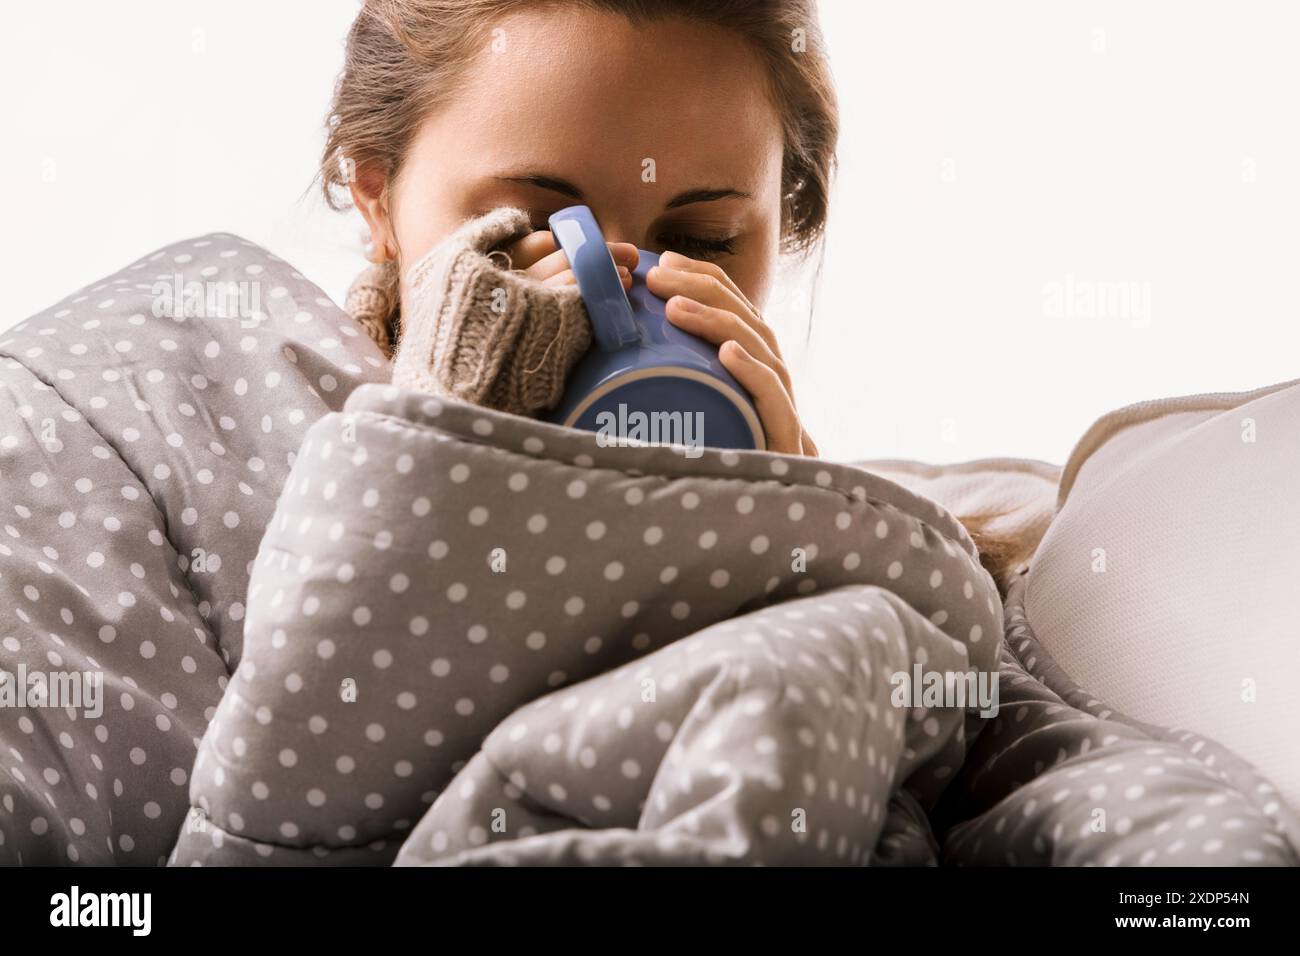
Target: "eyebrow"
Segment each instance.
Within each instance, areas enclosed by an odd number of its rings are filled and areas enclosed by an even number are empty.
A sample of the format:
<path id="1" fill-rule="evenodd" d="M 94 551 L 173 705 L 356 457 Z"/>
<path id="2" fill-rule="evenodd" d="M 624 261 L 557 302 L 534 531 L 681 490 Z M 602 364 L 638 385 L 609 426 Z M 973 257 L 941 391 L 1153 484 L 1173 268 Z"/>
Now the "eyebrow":
<path id="1" fill-rule="evenodd" d="M 501 176 L 497 178 L 501 181 L 531 186 L 558 193 L 574 200 L 581 201 L 585 198 L 580 189 L 568 181 L 555 177 L 539 174 L 525 174 L 517 176 Z M 709 202 L 729 198 L 752 199 L 752 194 L 732 188 L 701 188 L 684 191 L 671 199 L 665 204 L 665 209 L 673 209 L 692 204 Z"/>

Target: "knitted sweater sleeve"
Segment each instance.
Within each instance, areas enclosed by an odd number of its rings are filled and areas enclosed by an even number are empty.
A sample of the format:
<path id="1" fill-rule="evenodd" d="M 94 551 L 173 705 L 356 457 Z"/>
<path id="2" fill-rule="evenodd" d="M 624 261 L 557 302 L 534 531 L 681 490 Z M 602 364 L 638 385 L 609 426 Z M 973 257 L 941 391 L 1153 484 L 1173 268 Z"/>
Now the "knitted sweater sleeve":
<path id="1" fill-rule="evenodd" d="M 534 415 L 554 406 L 560 400 L 566 376 L 591 345 L 591 331 L 577 286 L 549 286 L 499 265 L 492 254 L 530 231 L 529 217 L 523 210 L 506 207 L 469 221 L 410 268 L 407 277 L 407 301 L 403 302 L 392 371 L 394 384 L 522 415 Z"/>

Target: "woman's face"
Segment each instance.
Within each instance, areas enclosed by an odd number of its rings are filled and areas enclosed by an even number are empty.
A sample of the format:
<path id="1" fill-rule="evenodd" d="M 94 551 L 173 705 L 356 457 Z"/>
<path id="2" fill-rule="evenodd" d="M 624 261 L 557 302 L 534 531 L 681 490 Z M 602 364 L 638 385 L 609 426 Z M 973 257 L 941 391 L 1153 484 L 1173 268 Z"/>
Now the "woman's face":
<path id="1" fill-rule="evenodd" d="M 779 118 L 767 95 L 764 66 L 742 37 L 726 30 L 677 19 L 634 25 L 622 17 L 570 6 L 550 6 L 505 17 L 468 69 L 456 94 L 422 123 L 383 208 L 378 196 L 353 188 L 375 238 L 395 244 L 402 264 L 413 264 L 466 220 L 505 204 L 530 210 L 535 228 L 544 228 L 548 214 L 576 202 L 590 205 L 608 241 L 624 241 L 655 252 L 670 248 L 692 258 L 715 260 L 756 305 L 764 301 L 777 263 L 780 234 L 780 193 L 783 144 Z"/>

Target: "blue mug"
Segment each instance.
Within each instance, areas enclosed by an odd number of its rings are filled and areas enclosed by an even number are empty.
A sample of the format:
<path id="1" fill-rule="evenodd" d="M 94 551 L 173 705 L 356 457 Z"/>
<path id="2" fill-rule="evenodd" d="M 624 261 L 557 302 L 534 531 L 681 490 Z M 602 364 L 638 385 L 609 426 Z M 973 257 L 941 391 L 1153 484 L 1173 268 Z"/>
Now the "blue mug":
<path id="1" fill-rule="evenodd" d="M 745 390 L 723 366 L 713 345 L 674 326 L 665 316 L 665 301 L 647 290 L 646 274 L 659 260 L 659 255 L 641 249 L 630 292 L 625 292 L 615 264 L 591 210 L 583 204 L 559 210 L 549 218 L 549 227 L 569 261 L 593 329 L 594 345 L 572 370 L 560 402 L 546 418 L 557 424 L 597 432 L 599 440 L 613 444 L 685 444 L 689 457 L 698 457 L 703 447 L 764 450 L 765 438 L 760 419 Z"/>

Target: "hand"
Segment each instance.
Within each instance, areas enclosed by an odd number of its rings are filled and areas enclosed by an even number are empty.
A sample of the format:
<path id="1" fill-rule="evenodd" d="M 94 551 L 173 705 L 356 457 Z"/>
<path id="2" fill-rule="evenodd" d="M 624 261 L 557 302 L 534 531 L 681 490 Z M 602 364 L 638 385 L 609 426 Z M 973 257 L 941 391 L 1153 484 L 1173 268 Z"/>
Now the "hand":
<path id="1" fill-rule="evenodd" d="M 675 326 L 719 346 L 720 361 L 747 391 L 754 401 L 763 426 L 769 451 L 800 455 L 817 456 L 819 450 L 801 424 L 795 405 L 792 384 L 774 333 L 724 270 L 715 263 L 695 260 L 671 251 L 661 254 L 659 265 L 649 270 L 646 283 L 650 291 L 667 300 L 666 316 Z"/>
<path id="2" fill-rule="evenodd" d="M 550 230 L 538 230 L 524 236 L 506 249 L 513 268 L 547 285 L 565 285 L 576 284 L 576 278 L 571 270 L 566 256 L 556 242 Z M 607 243 L 625 289 L 630 289 L 632 284 L 631 271 L 636 268 L 639 258 L 637 247 L 629 243 Z"/>

